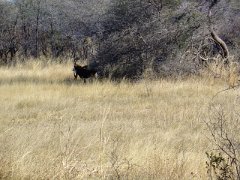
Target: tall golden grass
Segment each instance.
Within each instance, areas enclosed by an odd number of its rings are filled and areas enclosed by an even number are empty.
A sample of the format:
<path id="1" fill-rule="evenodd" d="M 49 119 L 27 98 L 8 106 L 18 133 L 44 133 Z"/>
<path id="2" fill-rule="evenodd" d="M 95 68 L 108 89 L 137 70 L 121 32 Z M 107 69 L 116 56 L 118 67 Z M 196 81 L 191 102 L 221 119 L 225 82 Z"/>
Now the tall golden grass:
<path id="1" fill-rule="evenodd" d="M 186 80 L 145 80 L 132 84 L 125 81 L 117 84 L 106 80 L 102 82 L 96 81 L 84 84 L 80 80 L 74 81 L 71 73 L 72 63 L 55 64 L 51 63 L 41 63 L 36 61 L 17 65 L 13 67 L 4 67 L 0 68 L 0 167 L 0 178 L 11 179 L 172 179 L 208 179 L 205 166 L 206 158 L 205 152 L 211 150 L 213 147 L 208 139 L 208 134 L 204 123 L 209 116 L 209 105 L 212 101 L 212 97 L 219 91 L 228 87 L 228 83 L 221 80 L 212 82 L 210 78 L 203 78 L 193 77 Z M 227 106 L 231 104 L 238 93 L 237 90 L 231 90 L 216 97 L 214 101 L 225 104 Z"/>

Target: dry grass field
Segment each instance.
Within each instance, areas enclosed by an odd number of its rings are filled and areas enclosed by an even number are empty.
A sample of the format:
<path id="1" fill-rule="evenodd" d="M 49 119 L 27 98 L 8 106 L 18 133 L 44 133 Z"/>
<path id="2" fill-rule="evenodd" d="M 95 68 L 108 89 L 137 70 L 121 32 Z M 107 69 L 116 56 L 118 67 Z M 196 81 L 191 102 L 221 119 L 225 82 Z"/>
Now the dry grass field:
<path id="1" fill-rule="evenodd" d="M 48 64 L 34 62 L 12 67 L 0 67 L 0 179 L 167 179 L 171 180 L 178 179 L 207 179 L 206 166 L 206 151 L 210 151 L 214 148 L 208 139 L 209 135 L 205 123 L 209 117 L 209 104 L 213 102 L 219 104 L 223 104 L 230 109 L 239 93 L 238 89 L 227 91 L 212 99 L 216 93 L 228 87 L 223 81 L 214 81 L 209 78 L 189 78 L 185 80 L 145 80 L 135 83 L 126 82 L 116 83 L 108 81 L 99 81 L 95 80 L 91 83 L 83 84 L 81 80 L 73 81 L 72 64 Z"/>

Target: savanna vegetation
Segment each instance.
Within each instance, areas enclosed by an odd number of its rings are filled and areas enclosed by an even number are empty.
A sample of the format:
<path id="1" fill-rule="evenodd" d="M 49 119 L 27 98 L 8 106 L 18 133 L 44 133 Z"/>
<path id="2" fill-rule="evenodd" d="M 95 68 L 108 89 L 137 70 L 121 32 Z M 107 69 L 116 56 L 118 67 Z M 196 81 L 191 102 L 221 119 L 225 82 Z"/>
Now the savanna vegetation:
<path id="1" fill-rule="evenodd" d="M 0 155 L 0 179 L 240 179 L 239 94 L 239 59 L 240 2 L 236 0 L 72 0 L 65 1 L 56 0 L 0 0 Z M 73 77 L 73 61 L 98 71 L 98 78 L 90 78 L 86 83 Z"/>
<path id="2" fill-rule="evenodd" d="M 206 76 L 205 78 L 193 77 L 186 80 L 179 79 L 171 80 L 142 80 L 134 84 L 126 81 L 119 83 L 114 83 L 108 80 L 91 82 L 84 85 L 81 81 L 74 81 L 71 71 L 65 71 L 72 68 L 72 63 L 65 64 L 28 62 L 24 64 L 20 64 L 10 68 L 6 67 L 1 67 L 0 90 L 1 105 L 0 112 L 0 142 L 1 146 L 0 151 L 0 176 L 4 179 L 19 179 L 23 178 L 38 179 L 140 179 L 207 179 L 206 156 L 205 152 L 212 152 L 214 147 L 209 139 L 211 135 L 206 125 L 213 117 L 213 123 L 220 108 L 227 112 L 227 117 L 234 113 L 232 108 L 237 108 L 238 98 L 237 100 L 238 91 L 234 90 L 223 92 L 219 96 L 213 97 L 221 89 L 228 87 L 224 81 Z M 234 133 L 234 140 L 238 137 L 238 125 L 236 121 L 230 130 Z"/>
<path id="3" fill-rule="evenodd" d="M 61 63 L 64 59 L 79 59 L 82 61 L 87 61 L 88 65 L 98 69 L 101 76 L 116 79 L 126 78 L 135 80 L 141 78 L 146 70 L 151 71 L 156 77 L 171 76 L 187 76 L 193 74 L 198 74 L 203 65 L 212 61 L 217 56 L 224 58 L 230 56 L 234 56 L 235 60 L 239 61 L 239 45 L 240 43 L 238 33 L 240 29 L 240 4 L 238 0 L 151 0 L 101 0 L 97 1 L 93 0 L 70 0 L 66 1 L 56 0 L 0 0 L 0 6 L 1 10 L 0 17 L 0 54 L 1 64 L 14 64 L 18 61 L 24 61 L 29 58 L 35 58 L 44 57 Z"/>

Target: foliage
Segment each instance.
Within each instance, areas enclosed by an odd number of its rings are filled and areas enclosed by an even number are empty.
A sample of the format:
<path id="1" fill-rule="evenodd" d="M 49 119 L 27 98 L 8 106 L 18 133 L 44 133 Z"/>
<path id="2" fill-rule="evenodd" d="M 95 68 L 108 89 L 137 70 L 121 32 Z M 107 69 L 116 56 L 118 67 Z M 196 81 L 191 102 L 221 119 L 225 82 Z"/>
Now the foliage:
<path id="1" fill-rule="evenodd" d="M 100 74 L 104 77 L 111 77 L 115 79 L 120 79 L 124 78 L 133 79 L 137 79 L 142 78 L 145 71 L 150 69 L 156 77 L 186 75 L 198 73 L 202 66 L 202 59 L 199 57 L 208 57 L 213 58 L 219 54 L 220 49 L 212 40 L 208 29 L 207 10 L 212 6 L 213 21 L 215 29 L 221 39 L 223 39 L 229 47 L 230 54 L 239 57 L 239 52 L 240 42 L 237 30 L 240 28 L 239 19 L 240 12 L 239 8 L 239 2 L 235 0 L 220 0 L 216 1 L 208 0 L 205 1 L 193 0 L 101 0 L 96 2 L 96 0 L 71 0 L 67 1 L 55 0 L 18 0 L 14 1 L 0 1 L 0 64 L 15 64 L 17 60 L 24 60 L 30 58 L 37 58 L 43 56 L 53 59 L 63 59 L 70 58 L 79 59 L 100 70 Z M 86 39 L 91 39 L 91 43 L 87 43 Z"/>
<path id="2" fill-rule="evenodd" d="M 210 178 L 212 179 L 214 177 L 218 180 L 233 179 L 233 172 L 231 164 L 231 162 L 227 161 L 226 158 L 223 157 L 221 153 L 217 154 L 217 155 L 212 152 L 209 154 L 210 153 L 206 153 L 208 160 L 206 163 L 207 172 Z"/>
<path id="3" fill-rule="evenodd" d="M 113 14 L 103 23 L 112 27 L 107 29 L 106 35 L 101 38 L 100 47 L 95 60 L 99 62 L 100 69 L 104 69 L 104 72 L 112 78 L 122 78 L 137 79 L 141 78 L 146 69 L 151 69 L 155 73 L 160 73 L 162 64 L 166 61 L 167 63 L 171 62 L 173 67 L 183 59 L 176 59 L 186 49 L 190 42 L 193 33 L 197 31 L 200 26 L 200 11 L 194 9 L 192 5 L 195 3 L 189 4 L 181 9 L 181 3 L 164 3 L 162 9 L 156 8 L 156 4 L 138 0 L 133 0 L 131 1 L 116 1 L 109 10 Z M 192 67 L 184 62 L 185 69 L 189 68 L 189 72 Z M 177 71 L 166 71 L 168 75 Z"/>

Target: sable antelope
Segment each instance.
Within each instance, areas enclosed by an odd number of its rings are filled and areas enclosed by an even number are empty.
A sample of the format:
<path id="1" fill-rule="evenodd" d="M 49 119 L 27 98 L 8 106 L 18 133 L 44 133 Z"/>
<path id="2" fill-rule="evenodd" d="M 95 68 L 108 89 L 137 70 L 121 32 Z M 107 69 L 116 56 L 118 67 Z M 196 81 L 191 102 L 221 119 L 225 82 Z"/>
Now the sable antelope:
<path id="1" fill-rule="evenodd" d="M 96 76 L 97 75 L 97 71 L 94 69 L 89 69 L 87 65 L 85 66 L 81 66 L 77 64 L 76 63 L 75 61 L 74 64 L 74 69 L 73 67 L 74 74 L 74 78 L 77 79 L 77 75 L 78 76 L 85 81 L 83 82 L 86 83 L 86 79 L 92 77 Z"/>

